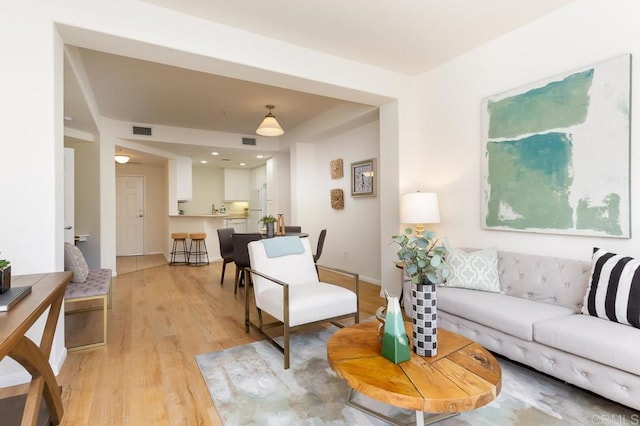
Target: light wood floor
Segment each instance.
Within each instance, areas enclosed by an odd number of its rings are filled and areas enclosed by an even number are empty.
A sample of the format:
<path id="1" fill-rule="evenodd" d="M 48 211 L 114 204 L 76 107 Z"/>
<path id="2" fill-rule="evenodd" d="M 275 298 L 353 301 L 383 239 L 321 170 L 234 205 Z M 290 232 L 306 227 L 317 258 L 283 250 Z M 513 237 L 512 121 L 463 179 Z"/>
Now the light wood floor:
<path id="1" fill-rule="evenodd" d="M 116 259 L 116 269 L 119 275 L 137 271 L 166 264 L 168 263 L 167 259 L 161 254 L 155 254 L 153 255 L 127 256 L 118 256 Z"/>
<path id="2" fill-rule="evenodd" d="M 113 280 L 113 305 L 108 314 L 109 341 L 106 347 L 69 353 L 58 379 L 65 410 L 62 425 L 219 425 L 220 421 L 194 359 L 195 355 L 244 344 L 260 339 L 259 334 L 253 330 L 245 335 L 243 314 L 244 289 L 240 289 L 236 296 L 233 292 L 234 264 L 228 264 L 223 287 L 220 285 L 221 263 L 216 262 L 204 267 L 175 266 L 163 265 L 120 275 Z M 379 296 L 379 286 L 361 282 L 361 318 L 366 318 L 385 302 Z M 0 389 L 0 397 L 26 392 L 26 385 Z"/>

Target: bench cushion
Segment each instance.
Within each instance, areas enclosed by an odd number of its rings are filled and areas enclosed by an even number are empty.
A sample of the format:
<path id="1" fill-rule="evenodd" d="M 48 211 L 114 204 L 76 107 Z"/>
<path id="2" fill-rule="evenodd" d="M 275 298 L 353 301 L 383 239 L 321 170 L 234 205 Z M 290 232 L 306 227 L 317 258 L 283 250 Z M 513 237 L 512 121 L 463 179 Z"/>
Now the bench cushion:
<path id="1" fill-rule="evenodd" d="M 88 271 L 87 279 L 83 282 L 70 282 L 67 286 L 65 293 L 65 300 L 89 297 L 99 296 L 108 294 L 111 281 L 112 273 L 111 269 L 93 269 Z"/>

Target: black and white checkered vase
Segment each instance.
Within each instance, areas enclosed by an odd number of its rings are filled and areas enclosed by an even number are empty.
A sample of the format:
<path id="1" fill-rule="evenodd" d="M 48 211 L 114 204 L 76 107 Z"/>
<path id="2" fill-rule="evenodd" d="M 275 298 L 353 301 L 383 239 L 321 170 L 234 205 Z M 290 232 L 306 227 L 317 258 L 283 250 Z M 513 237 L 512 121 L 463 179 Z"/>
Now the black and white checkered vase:
<path id="1" fill-rule="evenodd" d="M 436 295 L 436 288 L 435 284 L 418 284 L 412 286 L 413 314 L 412 320 L 413 326 L 413 348 L 417 355 L 431 357 L 437 355 L 437 328 Z"/>

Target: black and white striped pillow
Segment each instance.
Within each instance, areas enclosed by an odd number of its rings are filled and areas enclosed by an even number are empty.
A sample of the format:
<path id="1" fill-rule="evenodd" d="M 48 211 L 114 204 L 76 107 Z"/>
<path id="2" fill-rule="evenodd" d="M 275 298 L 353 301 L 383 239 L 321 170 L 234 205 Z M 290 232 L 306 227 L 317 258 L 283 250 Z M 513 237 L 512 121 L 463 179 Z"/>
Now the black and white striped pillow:
<path id="1" fill-rule="evenodd" d="M 631 257 L 614 254 L 595 247 L 592 259 L 592 271 L 590 281 L 584 299 L 582 313 L 588 315 L 597 317 L 640 328 L 640 260 Z"/>

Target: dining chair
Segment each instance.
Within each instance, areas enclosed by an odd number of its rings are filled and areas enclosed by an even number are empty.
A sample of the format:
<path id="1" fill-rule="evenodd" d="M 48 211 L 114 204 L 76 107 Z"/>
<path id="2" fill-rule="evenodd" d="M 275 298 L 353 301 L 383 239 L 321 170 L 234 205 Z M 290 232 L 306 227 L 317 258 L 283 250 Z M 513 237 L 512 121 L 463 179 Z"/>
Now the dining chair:
<path id="1" fill-rule="evenodd" d="M 327 230 L 323 229 L 320 233 L 317 244 L 316 252 L 313 256 L 314 263 L 318 264 L 317 263 L 322 253 L 323 247 L 325 241 Z"/>
<path id="2" fill-rule="evenodd" d="M 290 232 L 294 233 L 298 233 L 302 232 L 302 227 L 300 226 L 286 226 L 285 224 L 285 233 L 290 233 Z"/>
<path id="3" fill-rule="evenodd" d="M 244 269 L 250 266 L 250 261 L 247 246 L 250 242 L 263 239 L 261 233 L 234 233 L 232 236 L 234 261 L 236 266 L 236 271 L 234 285 L 234 294 L 236 294 L 240 284 L 244 283 L 245 287 L 247 288 L 250 281 L 244 277 L 247 275 L 242 273 Z"/>
<path id="4" fill-rule="evenodd" d="M 235 232 L 234 228 L 221 228 L 217 230 L 220 250 L 220 254 L 223 259 L 223 264 L 221 277 L 220 284 L 223 285 L 224 276 L 225 274 L 226 264 L 234 261 L 233 243 L 232 236 Z"/>
<path id="5" fill-rule="evenodd" d="M 317 323 L 330 322 L 339 327 L 344 326 L 336 321 L 353 317 L 357 324 L 359 320 L 359 274 L 321 266 L 320 268 L 330 270 L 353 279 L 353 290 L 319 280 L 308 239 L 291 236 L 271 239 L 249 242 L 248 249 L 251 266 L 244 269 L 245 276 L 250 274 L 258 319 L 258 325 L 250 319 L 250 288 L 245 288 L 245 332 L 249 333 L 250 326 L 259 331 L 266 339 L 284 354 L 284 368 L 288 369 L 290 365 L 290 332 L 299 326 Z M 275 327 L 283 327 L 283 345 L 279 344 L 264 331 Z M 263 322 L 263 311 L 276 320 L 268 324 Z"/>

